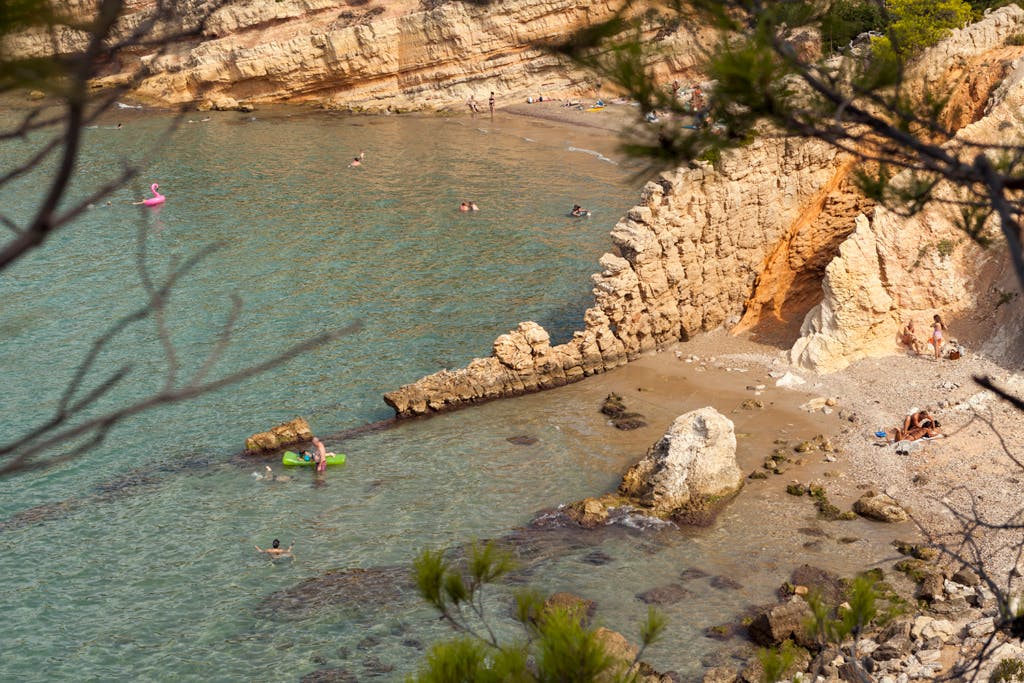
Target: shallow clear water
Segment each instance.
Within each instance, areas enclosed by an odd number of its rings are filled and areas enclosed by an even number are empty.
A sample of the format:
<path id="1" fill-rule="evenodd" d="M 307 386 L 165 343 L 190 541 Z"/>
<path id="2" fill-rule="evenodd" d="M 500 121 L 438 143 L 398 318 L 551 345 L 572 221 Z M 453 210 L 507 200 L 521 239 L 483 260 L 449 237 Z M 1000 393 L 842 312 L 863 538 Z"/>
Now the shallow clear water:
<path id="1" fill-rule="evenodd" d="M 743 576 L 740 590 L 717 590 L 697 578 L 690 598 L 668 607 L 672 634 L 648 658 L 657 666 L 693 673 L 714 646 L 700 629 L 726 621 L 788 576 L 772 544 L 796 542 L 779 529 L 750 523 L 772 515 L 814 520 L 805 503 L 750 495 L 710 531 L 684 532 L 520 532 L 537 511 L 611 489 L 641 447 L 594 416 L 600 399 L 585 384 L 352 435 L 349 430 L 391 417 L 381 394 L 428 373 L 488 354 L 493 339 L 526 319 L 545 325 L 556 343 L 569 337 L 591 299 L 589 280 L 616 220 L 636 201 L 638 186 L 612 143 L 583 131 L 522 119 L 355 119 L 321 116 L 273 116 L 223 114 L 182 126 L 145 166 L 141 178 L 0 277 L 0 363 L 5 395 L 0 434 L 15 435 L 53 410 L 58 394 L 96 336 L 140 302 L 137 231 L 144 234 L 148 262 L 158 275 L 211 242 L 225 245 L 178 285 L 166 321 L 183 376 L 196 371 L 213 348 L 235 292 L 245 300 L 232 345 L 214 375 L 266 358 L 315 333 L 352 326 L 353 333 L 264 375 L 195 401 L 146 413 L 113 429 L 101 450 L 50 471 L 0 480 L 0 519 L 8 551 L 0 556 L 0 602 L 6 606 L 0 637 L 5 673 L 12 680 L 292 680 L 320 668 L 346 669 L 357 680 L 400 680 L 420 662 L 429 643 L 448 634 L 409 590 L 406 571 L 417 551 L 518 534 L 525 568 L 517 581 L 598 599 L 600 620 L 631 635 L 646 609 L 635 593 L 675 581 L 684 568 Z M 298 415 L 305 416 L 331 449 L 346 452 L 350 461 L 316 485 L 306 471 L 291 481 L 269 483 L 251 476 L 265 465 L 237 456 L 246 436 Z M 154 326 L 137 323 L 113 340 L 82 392 L 118 367 L 131 364 L 131 378 L 103 403 L 133 399 L 160 385 L 166 371 Z M 89 130 L 82 166 L 93 180 L 117 171 L 125 158 L 138 158 L 169 123 L 161 114 L 124 112 L 125 128 Z M 28 178 L 3 192 L 3 209 L 11 217 L 23 216 L 39 192 L 39 178 Z M 715 398 L 735 406 L 738 398 L 714 382 L 680 393 L 693 408 Z M 297 546 L 295 561 L 268 562 L 253 551 L 275 537 Z M 152 179 L 169 199 L 158 211 L 134 206 Z M 589 221 L 565 216 L 574 201 L 594 211 Z M 313 596 L 305 582 L 316 576 L 330 591 Z M 482 207 L 476 214 L 455 211 L 464 198 Z M 367 152 L 363 168 L 346 167 L 359 149 Z M 652 443 L 671 415 L 640 437 Z M 521 434 L 538 440 L 526 447 L 507 440 Z"/>

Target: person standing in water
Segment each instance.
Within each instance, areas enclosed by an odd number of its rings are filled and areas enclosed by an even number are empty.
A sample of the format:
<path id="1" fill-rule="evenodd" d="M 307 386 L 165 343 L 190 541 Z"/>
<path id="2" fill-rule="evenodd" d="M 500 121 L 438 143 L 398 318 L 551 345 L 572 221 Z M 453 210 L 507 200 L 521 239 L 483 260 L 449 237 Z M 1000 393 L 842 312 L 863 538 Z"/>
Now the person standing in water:
<path id="1" fill-rule="evenodd" d="M 315 435 L 312 439 L 312 443 L 315 449 L 313 455 L 316 473 L 321 473 L 325 472 L 327 463 L 327 451 L 323 444 Z"/>
<path id="2" fill-rule="evenodd" d="M 495 109 L 495 94 L 491 90 L 488 102 L 489 106 L 490 116 L 493 117 Z"/>

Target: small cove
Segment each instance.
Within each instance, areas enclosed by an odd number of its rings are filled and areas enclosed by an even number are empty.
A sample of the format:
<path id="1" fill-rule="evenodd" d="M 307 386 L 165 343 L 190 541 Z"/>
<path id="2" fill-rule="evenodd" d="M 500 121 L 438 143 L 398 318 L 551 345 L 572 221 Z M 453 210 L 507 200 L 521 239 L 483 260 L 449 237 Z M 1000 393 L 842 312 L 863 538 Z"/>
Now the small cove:
<path id="1" fill-rule="evenodd" d="M 735 410 L 761 377 L 714 368 L 667 374 L 642 360 L 612 374 L 599 390 L 592 381 L 326 442 L 349 454 L 349 463 L 316 488 L 300 471 L 294 481 L 267 483 L 250 476 L 265 463 L 236 458 L 244 436 L 299 414 L 321 435 L 340 434 L 391 416 L 379 396 L 400 384 L 488 353 L 492 339 L 524 320 L 539 321 L 557 341 L 569 337 L 590 301 L 589 282 L 615 221 L 637 200 L 633 171 L 606 136 L 530 120 L 225 115 L 183 126 L 139 181 L 0 280 L 4 309 L 0 353 L 9 394 L 0 426 L 8 433 L 23 426 L 21 413 L 54 395 L 95 336 L 136 302 L 141 290 L 132 271 L 139 220 L 158 271 L 214 240 L 226 244 L 183 285 L 167 322 L 187 372 L 211 349 L 230 294 L 238 291 L 246 303 L 235 346 L 218 367 L 233 368 L 323 330 L 352 326 L 352 334 L 266 375 L 184 406 L 162 409 L 114 430 L 102 450 L 57 470 L 0 482 L 5 541 L 16 549 L 1 559 L 3 601 L 12 608 L 1 634 L 9 673 L 19 680 L 280 680 L 324 668 L 346 669 L 359 680 L 399 680 L 415 666 L 431 641 L 448 635 L 412 594 L 403 576 L 417 551 L 514 536 L 526 565 L 519 579 L 547 591 L 566 590 L 599 600 L 599 620 L 631 636 L 646 607 L 635 594 L 679 582 L 681 573 L 694 567 L 708 576 L 682 581 L 690 596 L 667 606 L 671 634 L 648 657 L 657 667 L 693 674 L 719 645 L 703 637 L 702 629 L 729 620 L 750 603 L 766 602 L 791 569 L 784 560 L 798 551 L 817 564 L 842 571 L 858 566 L 856 554 L 878 554 L 886 538 L 860 526 L 861 545 L 843 551 L 831 537 L 808 549 L 788 529 L 819 526 L 807 500 L 778 496 L 781 480 L 751 485 L 713 528 L 682 532 L 524 530 L 537 511 L 614 488 L 621 475 L 682 411 L 710 403 L 737 421 L 737 431 L 759 436 L 740 447 L 745 472 L 758 466 L 773 438 L 805 438 L 836 423 L 799 414 L 797 394 L 780 400 L 784 423 Z M 82 166 L 106 174 L 164 128 L 166 116 L 132 112 L 123 130 L 90 130 Z M 122 400 L 152 387 L 163 370 L 153 330 L 138 325 L 119 338 L 103 356 L 104 369 L 132 360 L 138 369 Z M 611 382 L 651 423 L 639 432 L 616 432 L 596 410 Z M 296 542 L 296 561 L 269 563 L 251 548 L 274 537 Z M 320 604 L 306 582 L 332 572 L 365 580 L 339 580 L 339 599 Z M 129 206 L 155 178 L 169 199 L 157 214 Z M 4 199 L 14 215 L 32 200 L 31 178 Z M 595 211 L 586 222 L 564 216 L 573 202 Z M 346 169 L 350 156 L 362 149 L 368 154 L 363 169 Z M 740 588 L 713 589 L 715 576 L 733 576 Z M 483 209 L 467 216 L 454 210 L 466 198 Z M 522 434 L 537 440 L 528 446 L 508 440 Z"/>

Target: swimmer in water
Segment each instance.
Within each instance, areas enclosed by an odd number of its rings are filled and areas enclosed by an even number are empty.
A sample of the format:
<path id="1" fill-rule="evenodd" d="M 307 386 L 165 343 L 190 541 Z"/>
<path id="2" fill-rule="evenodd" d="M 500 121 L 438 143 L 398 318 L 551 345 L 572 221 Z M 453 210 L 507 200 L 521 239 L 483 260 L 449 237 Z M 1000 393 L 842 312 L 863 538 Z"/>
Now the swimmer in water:
<path id="1" fill-rule="evenodd" d="M 286 549 L 280 547 L 280 543 L 279 539 L 274 539 L 272 542 L 272 547 L 267 549 L 262 549 L 257 545 L 253 546 L 261 553 L 266 554 L 272 557 L 293 557 L 292 550 L 294 546 L 294 542 Z"/>

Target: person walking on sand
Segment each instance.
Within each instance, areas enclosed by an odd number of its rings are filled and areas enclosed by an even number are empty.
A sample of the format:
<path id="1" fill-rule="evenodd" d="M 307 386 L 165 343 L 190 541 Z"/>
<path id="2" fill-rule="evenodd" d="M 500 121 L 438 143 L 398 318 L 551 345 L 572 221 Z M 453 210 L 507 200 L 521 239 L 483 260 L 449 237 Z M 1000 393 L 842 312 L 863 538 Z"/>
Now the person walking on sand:
<path id="1" fill-rule="evenodd" d="M 274 539 L 272 542 L 272 547 L 265 549 L 260 548 L 257 544 L 253 546 L 261 553 L 266 554 L 272 557 L 293 557 L 292 550 L 294 546 L 294 542 L 291 543 L 287 549 L 281 548 L 279 539 Z"/>
<path id="2" fill-rule="evenodd" d="M 488 100 L 490 116 L 493 117 L 495 109 L 495 94 L 492 90 L 490 93 L 489 100 Z"/>
<path id="3" fill-rule="evenodd" d="M 941 347 L 943 342 L 943 338 L 946 327 L 939 314 L 935 314 L 933 318 L 933 331 L 931 339 L 931 342 L 934 348 L 935 359 L 938 360 L 941 358 Z"/>

